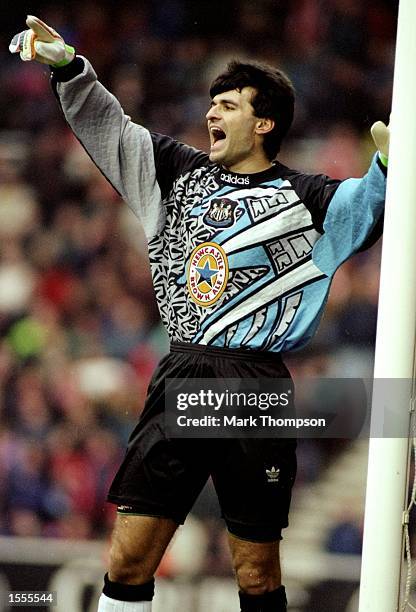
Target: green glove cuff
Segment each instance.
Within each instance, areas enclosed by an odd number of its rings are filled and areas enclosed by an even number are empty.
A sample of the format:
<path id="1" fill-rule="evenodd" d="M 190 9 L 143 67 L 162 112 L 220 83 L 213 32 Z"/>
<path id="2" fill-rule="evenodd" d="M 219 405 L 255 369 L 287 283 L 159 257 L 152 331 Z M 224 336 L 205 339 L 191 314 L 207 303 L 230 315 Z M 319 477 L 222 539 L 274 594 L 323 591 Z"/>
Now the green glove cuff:
<path id="1" fill-rule="evenodd" d="M 382 164 L 387 168 L 388 166 L 388 157 L 382 153 L 383 152 L 378 151 L 379 158 Z"/>
<path id="2" fill-rule="evenodd" d="M 55 64 L 52 64 L 52 67 L 58 68 L 63 67 L 67 65 L 74 59 L 75 55 L 75 48 L 69 45 L 65 44 L 66 55 L 64 59 L 63 59 L 59 62 Z"/>

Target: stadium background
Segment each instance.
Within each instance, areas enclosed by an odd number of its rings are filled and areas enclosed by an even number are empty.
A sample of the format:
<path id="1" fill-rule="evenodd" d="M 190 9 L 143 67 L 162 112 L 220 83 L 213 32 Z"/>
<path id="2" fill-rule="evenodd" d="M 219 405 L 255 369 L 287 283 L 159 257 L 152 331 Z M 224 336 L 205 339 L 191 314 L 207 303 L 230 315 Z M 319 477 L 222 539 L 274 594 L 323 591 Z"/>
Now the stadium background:
<path id="1" fill-rule="evenodd" d="M 67 128 L 49 87 L 47 67 L 21 62 L 6 50 L 13 34 L 23 29 L 26 13 L 40 16 L 92 61 L 101 81 L 116 95 L 133 120 L 206 150 L 209 144 L 203 119 L 208 106 L 207 88 L 210 81 L 231 57 L 250 57 L 276 64 L 289 72 L 297 91 L 296 119 L 280 158 L 287 165 L 311 172 L 323 172 L 337 178 L 363 175 L 374 151 L 368 128 L 376 119 L 388 119 L 391 98 L 397 2 L 386 0 L 246 0 L 103 2 L 15 2 L 3 7 L 0 23 L 0 488 L 0 589 L 34 587 L 59 583 L 58 597 L 70 597 L 71 586 L 83 593 L 77 609 L 88 610 L 98 592 L 114 509 L 104 503 L 106 489 L 123 453 L 127 437 L 142 407 L 147 381 L 168 344 L 158 318 L 147 264 L 145 239 L 136 219 L 101 176 Z M 299 443 L 299 473 L 294 495 L 292 528 L 287 531 L 285 564 L 293 610 L 355 610 L 354 603 L 347 603 L 356 587 L 361 546 L 366 452 L 366 441 L 310 440 Z M 290 358 L 290 368 L 296 376 L 371 376 L 375 334 L 380 244 L 345 264 L 337 274 L 319 333 L 308 349 Z M 189 521 L 162 565 L 160 574 L 170 579 L 182 575 L 182 582 L 164 582 L 165 604 L 157 603 L 161 610 L 234 612 L 235 601 L 224 534 L 212 488 L 206 487 Z M 55 576 L 64 563 L 72 568 L 60 582 Z M 59 610 L 76 612 L 75 604 L 60 602 Z"/>

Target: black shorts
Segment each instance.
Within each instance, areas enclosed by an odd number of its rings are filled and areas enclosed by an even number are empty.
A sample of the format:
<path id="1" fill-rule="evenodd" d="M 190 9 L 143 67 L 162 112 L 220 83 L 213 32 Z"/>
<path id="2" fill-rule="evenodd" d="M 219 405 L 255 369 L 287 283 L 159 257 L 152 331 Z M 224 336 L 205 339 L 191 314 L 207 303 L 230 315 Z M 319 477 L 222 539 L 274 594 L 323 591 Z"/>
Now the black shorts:
<path id="1" fill-rule="evenodd" d="M 108 501 L 123 507 L 118 510 L 136 514 L 169 518 L 180 524 L 184 522 L 196 499 L 210 476 L 215 487 L 223 517 L 230 532 L 238 537 L 252 541 L 273 541 L 281 538 L 281 529 L 287 526 L 291 492 L 296 473 L 296 441 L 292 439 L 247 439 L 235 438 L 193 439 L 167 438 L 164 432 L 165 378 L 291 378 L 279 354 L 217 348 L 198 345 L 177 343 L 172 345 L 170 353 L 162 359 L 151 381 L 145 406 L 139 422 L 130 438 L 125 458 L 110 488 Z M 269 473 L 279 470 L 277 478 Z"/>

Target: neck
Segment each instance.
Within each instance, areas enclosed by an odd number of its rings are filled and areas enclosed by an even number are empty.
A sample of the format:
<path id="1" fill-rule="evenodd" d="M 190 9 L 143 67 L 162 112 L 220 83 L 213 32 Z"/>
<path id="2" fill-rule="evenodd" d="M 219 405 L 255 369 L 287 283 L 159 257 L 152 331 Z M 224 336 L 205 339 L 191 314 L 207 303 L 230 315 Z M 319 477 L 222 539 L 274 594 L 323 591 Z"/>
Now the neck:
<path id="1" fill-rule="evenodd" d="M 248 158 L 224 167 L 226 170 L 237 173 L 243 173 L 248 174 L 261 172 L 268 169 L 273 166 L 272 162 L 263 155 L 249 157 Z"/>

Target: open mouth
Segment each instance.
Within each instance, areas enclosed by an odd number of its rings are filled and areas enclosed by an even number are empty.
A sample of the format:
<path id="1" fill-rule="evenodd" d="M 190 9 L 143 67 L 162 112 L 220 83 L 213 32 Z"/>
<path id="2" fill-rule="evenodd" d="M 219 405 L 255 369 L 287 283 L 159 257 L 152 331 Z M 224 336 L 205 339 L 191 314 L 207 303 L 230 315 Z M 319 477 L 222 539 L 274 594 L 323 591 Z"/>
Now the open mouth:
<path id="1" fill-rule="evenodd" d="M 213 147 L 220 141 L 225 140 L 226 136 L 225 132 L 220 128 L 216 126 L 210 128 L 211 140 L 211 146 Z"/>

